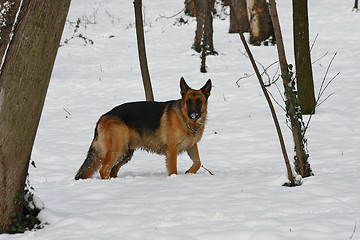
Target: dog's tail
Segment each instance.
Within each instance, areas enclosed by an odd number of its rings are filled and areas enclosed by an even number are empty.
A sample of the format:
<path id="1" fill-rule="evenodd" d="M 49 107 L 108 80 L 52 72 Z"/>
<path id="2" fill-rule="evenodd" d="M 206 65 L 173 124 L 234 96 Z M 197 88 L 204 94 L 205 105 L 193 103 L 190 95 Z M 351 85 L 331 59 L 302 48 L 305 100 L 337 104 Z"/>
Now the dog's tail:
<path id="1" fill-rule="evenodd" d="M 82 164 L 75 177 L 75 180 L 84 179 L 90 178 L 94 173 L 96 171 L 97 171 L 100 165 L 100 158 L 96 149 L 93 144 L 97 141 L 98 134 L 97 129 L 98 123 L 95 128 L 94 137 L 94 138 L 90 147 L 86 158 L 83 164 Z"/>
<path id="2" fill-rule="evenodd" d="M 82 164 L 75 177 L 75 180 L 84 179 L 90 178 L 98 168 L 98 167 L 100 163 L 99 162 L 95 148 L 91 145 L 88 152 L 87 156 L 83 164 Z"/>

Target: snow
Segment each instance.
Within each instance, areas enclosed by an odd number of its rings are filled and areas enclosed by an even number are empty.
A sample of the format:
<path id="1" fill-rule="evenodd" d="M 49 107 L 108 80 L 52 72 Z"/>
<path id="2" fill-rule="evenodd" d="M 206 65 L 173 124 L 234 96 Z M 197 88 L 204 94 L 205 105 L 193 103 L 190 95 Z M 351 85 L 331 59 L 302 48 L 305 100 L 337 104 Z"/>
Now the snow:
<path id="1" fill-rule="evenodd" d="M 35 190 L 37 204 L 46 206 L 38 215 L 41 220 L 48 223 L 44 229 L 13 235 L 0 235 L 0 239 L 172 239 L 242 239 L 246 240 L 313 239 L 359 239 L 360 235 L 357 224 L 360 220 L 359 183 L 360 106 L 359 63 L 360 15 L 351 11 L 354 1 L 309 1 L 310 35 L 311 42 L 319 34 L 312 52 L 313 62 L 328 53 L 313 65 L 316 90 L 318 90 L 333 54 L 338 53 L 328 74 L 327 81 L 338 72 L 342 72 L 331 84 L 324 95 L 335 93 L 318 108 L 307 131 L 309 158 L 314 176 L 302 180 L 302 186 L 291 188 L 281 186 L 286 180 L 286 171 L 276 133 L 267 104 L 255 76 L 238 80 L 242 76 L 253 73 L 250 62 L 242 53 L 244 49 L 237 35 L 228 34 L 228 21 L 214 20 L 214 44 L 219 56 L 209 56 L 207 60 L 208 73 L 200 74 L 200 56 L 190 49 L 196 24 L 192 19 L 188 25 L 174 25 L 175 18 L 159 18 L 159 16 L 171 16 L 183 9 L 183 1 L 144 0 L 145 35 L 148 59 L 155 99 L 161 101 L 180 98 L 179 80 L 182 76 L 192 88 L 200 88 L 210 77 L 213 84 L 208 110 L 208 121 L 199 148 L 202 162 L 214 175 L 201 168 L 195 176 L 183 174 L 192 164 L 186 153 L 178 157 L 178 175 L 167 177 L 163 156 L 137 151 L 131 161 L 120 169 L 119 178 L 101 181 L 97 175 L 92 179 L 75 181 L 74 176 L 85 158 L 98 117 L 120 103 L 145 99 L 138 61 L 132 1 L 87 1 L 73 0 L 68 18 L 73 23 L 79 18 L 82 22 L 78 32 L 95 42 L 84 46 L 84 40 L 75 38 L 59 49 L 31 158 L 37 167 L 30 166 L 30 181 Z M 277 5 L 288 61 L 293 64 L 291 1 L 278 1 Z M 276 46 L 252 47 L 254 57 L 265 67 L 277 60 Z M 279 106 L 275 106 L 281 124 L 290 160 L 293 156 L 293 145 L 290 132 L 285 122 L 285 114 Z M 67 22 L 62 42 L 72 36 L 74 28 Z M 281 97 L 274 85 L 269 89 L 279 102 Z M 269 70 L 270 78 L 276 71 L 276 66 Z"/>

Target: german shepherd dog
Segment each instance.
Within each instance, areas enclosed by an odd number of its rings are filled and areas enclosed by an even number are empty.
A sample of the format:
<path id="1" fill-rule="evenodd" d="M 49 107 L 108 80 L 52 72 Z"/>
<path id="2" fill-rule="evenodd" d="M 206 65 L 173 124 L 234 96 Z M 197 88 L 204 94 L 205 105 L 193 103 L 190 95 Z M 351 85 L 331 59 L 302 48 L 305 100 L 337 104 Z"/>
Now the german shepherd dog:
<path id="1" fill-rule="evenodd" d="M 181 99 L 163 102 L 151 102 L 149 101 L 125 103 L 114 108 L 102 116 L 97 123 L 95 130 L 94 137 L 85 160 L 75 176 L 76 180 L 89 178 L 100 168 L 99 172 L 102 179 L 115 178 L 120 168 L 125 164 L 130 161 L 135 150 L 140 148 L 150 152 L 165 155 L 168 175 L 177 174 L 177 155 L 185 150 L 193 161 L 193 165 L 185 173 L 196 173 L 201 165 L 197 144 L 200 140 L 204 130 L 207 112 L 207 102 L 212 86 L 210 78 L 201 89 L 197 90 L 191 89 L 187 84 L 183 78 L 180 78 Z"/>

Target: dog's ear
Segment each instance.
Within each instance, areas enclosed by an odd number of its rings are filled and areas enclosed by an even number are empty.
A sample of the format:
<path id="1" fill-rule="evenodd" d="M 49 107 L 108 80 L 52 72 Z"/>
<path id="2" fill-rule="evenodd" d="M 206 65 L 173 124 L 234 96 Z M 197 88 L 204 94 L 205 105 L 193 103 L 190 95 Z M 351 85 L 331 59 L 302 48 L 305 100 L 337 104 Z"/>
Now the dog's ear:
<path id="1" fill-rule="evenodd" d="M 210 93 L 212 86 L 212 84 L 211 79 L 208 79 L 208 80 L 204 86 L 200 89 L 205 96 L 207 100 L 210 95 Z"/>
<path id="2" fill-rule="evenodd" d="M 182 96 L 186 94 L 186 93 L 190 88 L 185 81 L 186 80 L 182 77 L 181 76 L 180 82 L 180 86 L 181 92 L 180 90 L 181 96 Z"/>

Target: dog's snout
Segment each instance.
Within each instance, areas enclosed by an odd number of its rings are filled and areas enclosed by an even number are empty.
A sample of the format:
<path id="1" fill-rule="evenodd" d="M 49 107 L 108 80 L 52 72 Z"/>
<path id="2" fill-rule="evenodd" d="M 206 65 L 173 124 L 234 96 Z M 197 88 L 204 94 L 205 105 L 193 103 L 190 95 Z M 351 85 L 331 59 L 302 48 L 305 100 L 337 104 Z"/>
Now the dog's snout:
<path id="1" fill-rule="evenodd" d="M 193 112 L 189 114 L 189 118 L 192 119 L 197 119 L 201 117 L 201 113 L 195 112 Z"/>

